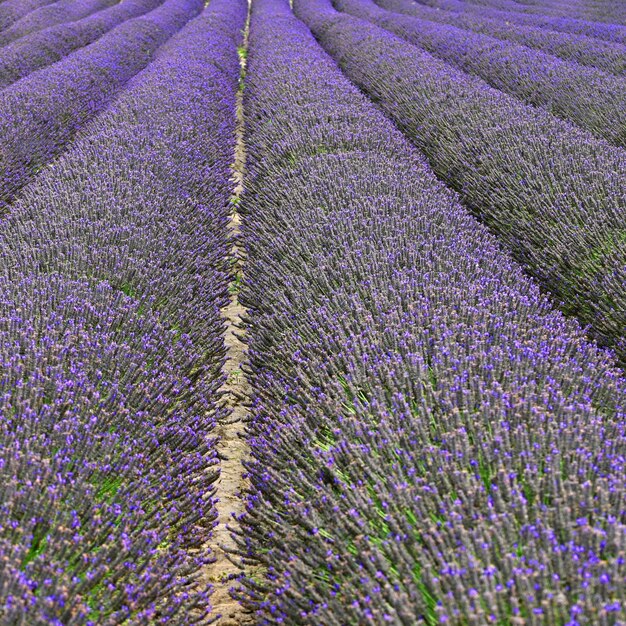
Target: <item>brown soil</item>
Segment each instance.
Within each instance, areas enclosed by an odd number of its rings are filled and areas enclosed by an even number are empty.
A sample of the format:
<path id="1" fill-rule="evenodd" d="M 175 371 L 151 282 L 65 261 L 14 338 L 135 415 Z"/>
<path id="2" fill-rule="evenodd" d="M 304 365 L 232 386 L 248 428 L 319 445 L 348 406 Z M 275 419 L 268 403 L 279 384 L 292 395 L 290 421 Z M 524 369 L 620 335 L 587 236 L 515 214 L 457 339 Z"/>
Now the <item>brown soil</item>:
<path id="1" fill-rule="evenodd" d="M 213 583 L 214 591 L 211 597 L 212 615 L 222 614 L 217 626 L 233 626 L 253 624 L 254 620 L 244 608 L 229 595 L 230 588 L 236 584 L 231 577 L 242 572 L 235 556 L 232 562 L 227 551 L 235 547 L 228 529 L 236 527 L 237 523 L 233 516 L 244 512 L 244 504 L 239 496 L 247 487 L 242 462 L 250 452 L 242 433 L 247 414 L 246 399 L 249 394 L 249 386 L 241 367 L 246 360 L 245 345 L 237 335 L 243 335 L 240 315 L 246 311 L 238 300 L 238 289 L 243 276 L 244 250 L 239 241 L 241 217 L 237 212 L 237 204 L 243 189 L 245 150 L 243 138 L 243 117 L 242 90 L 237 94 L 237 140 L 233 170 L 234 190 L 229 228 L 233 243 L 231 254 L 233 266 L 233 277 L 230 302 L 222 311 L 225 324 L 225 343 L 227 350 L 227 360 L 223 369 L 228 378 L 223 387 L 225 404 L 233 410 L 227 421 L 218 425 L 215 434 L 219 437 L 218 448 L 221 457 L 220 476 L 216 483 L 218 521 L 210 545 L 217 561 L 206 567 L 202 581 Z M 242 70 L 245 69 L 245 56 L 241 55 Z"/>

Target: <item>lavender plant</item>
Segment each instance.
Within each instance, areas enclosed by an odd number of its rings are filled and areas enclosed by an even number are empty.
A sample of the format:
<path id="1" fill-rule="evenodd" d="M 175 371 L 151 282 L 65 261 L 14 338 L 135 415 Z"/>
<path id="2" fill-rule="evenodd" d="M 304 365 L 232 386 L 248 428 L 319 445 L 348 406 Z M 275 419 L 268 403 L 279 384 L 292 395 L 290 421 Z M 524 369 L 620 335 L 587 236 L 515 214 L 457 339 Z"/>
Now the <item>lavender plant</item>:
<path id="1" fill-rule="evenodd" d="M 626 339 L 623 332 L 626 322 L 626 181 L 620 172 L 626 171 L 626 153 L 541 110 L 529 107 L 374 25 L 332 10 L 330 0 L 299 1 L 296 5 L 326 49 L 336 58 L 347 75 L 371 96 L 428 157 L 435 172 L 458 191 L 466 205 L 472 209 L 556 299 L 566 313 L 576 315 L 602 343 L 615 349 L 623 365 L 626 357 Z"/>
<path id="2" fill-rule="evenodd" d="M 588 342 L 578 324 L 553 310 L 534 284 L 502 250 L 493 236 L 458 204 L 458 196 L 439 183 L 423 158 L 341 73 L 303 25 L 292 17 L 286 0 L 255 0 L 252 7 L 248 61 L 244 94 L 248 176 L 242 206 L 247 277 L 240 298 L 247 306 L 252 415 L 247 434 L 253 458 L 248 465 L 251 486 L 237 539 L 240 555 L 260 561 L 267 575 L 243 579 L 240 598 L 255 611 L 257 624 L 363 625 L 368 624 L 614 624 L 625 617 L 623 479 L 626 438 L 624 415 L 625 383 L 607 354 Z M 318 5 L 299 5 L 300 14 L 327 18 Z"/>
<path id="3" fill-rule="evenodd" d="M 410 0 L 377 0 L 378 5 L 388 10 L 405 14 L 440 23 L 448 24 L 471 31 L 524 45 L 558 57 L 568 61 L 578 63 L 618 75 L 626 74 L 626 45 L 601 40 L 581 34 L 573 34 L 547 30 L 534 26 L 526 26 L 512 23 L 508 20 L 492 18 L 487 16 L 475 15 L 469 12 L 447 11 L 422 5 Z"/>
<path id="4" fill-rule="evenodd" d="M 626 26 L 618 24 L 607 24 L 567 17 L 534 14 L 525 14 L 507 10 L 495 9 L 490 7 L 480 6 L 458 0 L 415 0 L 420 3 L 431 7 L 454 11 L 468 12 L 472 14 L 494 18 L 520 25 L 531 26 L 562 32 L 585 35 L 608 41 L 626 45 Z"/>
<path id="5" fill-rule="evenodd" d="M 482 78 L 490 85 L 531 105 L 540 107 L 620 147 L 626 147 L 626 80 L 607 75 L 601 71 L 562 61 L 551 56 L 514 43 L 509 43 L 444 24 L 439 24 L 409 16 L 399 15 L 381 9 L 371 0 L 337 0 L 333 3 L 337 9 L 367 20 L 393 33 L 463 71 Z"/>
<path id="6" fill-rule="evenodd" d="M 489 6 L 499 9 L 508 10 L 525 14 L 533 14 L 574 18 L 582 20 L 597 22 L 624 23 L 626 13 L 620 3 L 612 0 L 596 2 L 592 0 L 543 0 L 539 2 L 519 2 L 515 0 L 469 0 L 470 3 Z"/>
<path id="7" fill-rule="evenodd" d="M 114 27 L 131 18 L 140 16 L 154 9 L 161 4 L 163 0 L 123 0 L 119 4 L 73 23 L 55 25 L 25 36 L 6 46 L 0 50 L 0 89 L 3 89 L 34 71 L 57 62 L 74 51 L 90 44 Z"/>
<path id="8" fill-rule="evenodd" d="M 124 84 L 151 61 L 156 50 L 189 20 L 200 12 L 203 6 L 203 0 L 168 0 L 147 15 L 126 21 L 96 41 L 43 71 L 31 74 L 0 93 L 0 109 L 3 113 L 0 123 L 0 214 L 7 211 L 9 203 L 19 189 L 47 164 L 55 155 L 59 154 L 80 128 L 91 118 L 105 107 Z"/>
<path id="9" fill-rule="evenodd" d="M 0 621 L 4 624 L 172 624 L 210 623 L 209 590 L 199 583 L 198 572 L 212 557 L 205 544 L 216 519 L 214 488 L 218 463 L 212 427 L 229 412 L 219 403 L 224 353 L 220 308 L 228 299 L 227 234 L 230 164 L 234 150 L 235 98 L 239 74 L 237 51 L 246 14 L 246 1 L 213 0 L 208 8 L 160 49 L 155 60 L 58 160 L 23 191 L 0 230 L 0 361 L 3 365 L 0 376 Z"/>
<path id="10" fill-rule="evenodd" d="M 0 33 L 0 47 L 29 34 L 53 26 L 60 23 L 76 21 L 93 13 L 117 4 L 120 0 L 84 0 L 77 2 L 73 0 L 60 0 L 52 4 L 45 6 L 33 11 L 16 22 L 9 28 Z"/>
<path id="11" fill-rule="evenodd" d="M 0 31 L 2 31 L 10 26 L 24 16 L 33 11 L 45 5 L 51 4 L 56 0 L 5 0 L 0 6 Z"/>

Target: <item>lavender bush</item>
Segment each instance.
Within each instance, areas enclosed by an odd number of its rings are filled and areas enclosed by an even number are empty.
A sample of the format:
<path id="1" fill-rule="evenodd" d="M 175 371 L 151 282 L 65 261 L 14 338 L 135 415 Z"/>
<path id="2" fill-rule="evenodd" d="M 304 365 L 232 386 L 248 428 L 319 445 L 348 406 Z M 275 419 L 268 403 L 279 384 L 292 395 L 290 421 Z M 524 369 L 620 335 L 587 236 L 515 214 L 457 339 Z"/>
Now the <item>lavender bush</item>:
<path id="1" fill-rule="evenodd" d="M 465 72 L 482 78 L 492 86 L 531 105 L 541 107 L 562 118 L 570 121 L 617 146 L 626 147 L 626 80 L 607 75 L 601 71 L 562 61 L 551 56 L 514 43 L 510 43 L 447 25 L 393 13 L 381 9 L 371 0 L 335 0 L 334 4 L 337 9 L 365 19 L 384 28 Z"/>
<path id="2" fill-rule="evenodd" d="M 253 458 L 248 465 L 251 483 L 240 533 L 235 535 L 242 556 L 260 561 L 267 574 L 244 579 L 240 598 L 256 612 L 256 624 L 322 624 L 326 626 L 380 624 L 615 624 L 624 617 L 625 571 L 624 464 L 626 441 L 624 414 L 625 382 L 607 355 L 588 342 L 577 324 L 554 311 L 521 269 L 505 255 L 492 235 L 459 205 L 457 196 L 439 183 L 425 161 L 400 134 L 343 76 L 302 24 L 292 17 L 286 0 L 254 0 L 244 95 L 248 176 L 242 207 L 248 260 L 242 300 L 248 308 L 249 376 L 253 390 L 251 421 L 247 430 Z"/>
<path id="3" fill-rule="evenodd" d="M 200 12 L 203 6 L 203 0 L 168 0 L 163 4 L 145 16 L 128 20 L 95 42 L 43 71 L 31 74 L 0 93 L 0 109 L 3 113 L 0 123 L 0 213 L 7 210 L 9 203 L 17 191 L 55 156 L 59 153 L 85 123 L 108 104 L 120 88 L 133 76 L 148 65 L 156 50 L 189 20 Z"/>
<path id="4" fill-rule="evenodd" d="M 5 0 L 0 6 L 0 32 L 10 26 L 28 13 L 48 4 L 52 4 L 55 0 Z"/>
<path id="5" fill-rule="evenodd" d="M 23 37 L 0 50 L 0 90 L 37 70 L 57 62 L 72 52 L 93 42 L 105 33 L 128 19 L 142 15 L 162 4 L 162 0 L 123 0 L 119 4 L 73 23 L 55 25 Z M 76 0 L 77 4 L 82 0 Z"/>
<path id="6" fill-rule="evenodd" d="M 469 0 L 470 3 L 489 6 L 499 9 L 508 10 L 525 14 L 533 14 L 575 18 L 580 20 L 616 23 L 624 23 L 626 11 L 620 2 L 612 0 L 597 2 L 593 0 L 542 0 L 538 2 L 533 1 L 501 0 Z"/>
<path id="7" fill-rule="evenodd" d="M 31 33 L 44 29 L 60 23 L 76 21 L 86 16 L 116 4 L 119 0 L 60 0 L 52 4 L 42 7 L 23 17 L 9 28 L 0 33 L 0 47 Z"/>
<path id="8" fill-rule="evenodd" d="M 507 20 L 477 15 L 468 12 L 446 11 L 422 5 L 410 0 L 377 0 L 377 4 L 383 8 L 432 21 L 451 25 L 501 39 L 518 43 L 564 59 L 599 69 L 618 75 L 626 74 L 626 46 L 608 41 L 603 41 L 585 35 L 565 33 L 529 26 L 514 24 Z"/>
<path id="9" fill-rule="evenodd" d="M 228 411 L 218 404 L 224 354 L 220 308 L 228 301 L 227 235 L 230 164 L 234 150 L 235 98 L 239 74 L 237 51 L 246 14 L 246 1 L 212 0 L 211 6 L 160 49 L 155 60 L 67 152 L 25 189 L 0 230 L 0 359 L 3 365 L 0 381 L 0 561 L 0 621 L 4 624 L 184 624 L 212 622 L 207 591 L 198 583 L 198 570 L 212 557 L 205 545 L 216 519 L 214 492 L 217 457 L 212 428 Z"/>
<path id="10" fill-rule="evenodd" d="M 501 10 L 488 7 L 478 6 L 458 0 L 416 0 L 421 4 L 437 8 L 454 11 L 466 11 L 472 14 L 494 18 L 504 21 L 510 21 L 511 23 L 537 27 L 560 32 L 564 32 L 589 36 L 604 40 L 626 45 L 626 26 L 618 24 L 607 24 L 566 17 L 526 14 L 508 10 Z"/>
<path id="11" fill-rule="evenodd" d="M 623 364 L 626 357 L 626 234 L 626 153 L 539 109 L 529 107 L 376 26 L 333 10 L 329 0 L 298 0 L 295 5 L 327 50 L 338 60 L 343 70 L 357 85 L 367 92 L 426 154 L 436 174 L 460 192 L 465 203 L 498 234 L 499 238 L 552 294 L 568 314 L 577 315 L 603 343 L 614 348 Z"/>

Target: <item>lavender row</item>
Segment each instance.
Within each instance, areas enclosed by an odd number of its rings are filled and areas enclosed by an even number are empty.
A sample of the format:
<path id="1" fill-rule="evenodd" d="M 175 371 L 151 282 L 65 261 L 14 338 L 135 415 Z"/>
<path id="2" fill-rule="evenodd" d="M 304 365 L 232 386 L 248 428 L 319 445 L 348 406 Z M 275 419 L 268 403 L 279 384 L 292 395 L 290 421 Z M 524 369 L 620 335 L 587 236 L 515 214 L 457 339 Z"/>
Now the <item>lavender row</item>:
<path id="1" fill-rule="evenodd" d="M 24 16 L 40 7 L 51 4 L 55 1 L 53 0 L 7 0 L 0 5 L 0 31 L 7 28 Z"/>
<path id="2" fill-rule="evenodd" d="M 498 236 L 524 266 L 550 291 L 566 313 L 577 316 L 603 344 L 614 348 L 623 364 L 626 357 L 626 341 L 623 330 L 626 325 L 626 181 L 621 173 L 626 171 L 626 153 L 539 109 L 529 107 L 372 24 L 332 10 L 330 0 L 296 3 L 319 39 L 355 83 L 377 101 L 379 105 L 427 155 L 435 173 L 461 193 L 463 200 Z"/>
<path id="3" fill-rule="evenodd" d="M 371 0 L 335 0 L 334 4 L 337 9 L 367 20 L 395 34 L 465 72 L 482 78 L 490 85 L 531 105 L 541 107 L 553 114 L 570 121 L 617 146 L 626 147 L 626 79 L 609 76 L 603 72 L 568 62 L 514 43 L 509 43 L 444 24 L 439 24 L 409 16 L 395 14 L 380 8 Z"/>
<path id="4" fill-rule="evenodd" d="M 227 228 L 231 162 L 234 149 L 235 100 L 239 71 L 237 51 L 246 14 L 245 1 L 212 0 L 210 7 L 165 45 L 154 62 L 57 162 L 28 187 L 1 228 L 0 323 L 0 429 L 3 445 L 0 451 L 0 622 L 10 624 L 184 624 L 212 622 L 208 595 L 199 573 L 212 556 L 206 545 L 216 520 L 214 484 L 218 462 L 212 429 L 229 412 L 218 403 L 225 349 L 220 309 L 228 300 Z"/>
<path id="5" fill-rule="evenodd" d="M 76 50 L 90 44 L 116 26 L 129 19 L 145 14 L 162 4 L 164 0 L 123 0 L 118 4 L 74 23 L 56 25 L 24 37 L 0 49 L 0 90 L 5 88 L 35 71 L 57 62 Z"/>
<path id="6" fill-rule="evenodd" d="M 607 2 L 596 2 L 588 0 L 561 0 L 557 1 L 551 0 L 539 2 L 520 2 L 508 0 L 488 0 L 475 3 L 528 14 L 546 15 L 560 17 L 567 17 L 594 22 L 625 23 L 626 12 L 620 2 L 611 1 Z"/>
<path id="7" fill-rule="evenodd" d="M 579 326 L 553 310 L 524 273 L 502 252 L 493 236 L 462 208 L 401 134 L 346 80 L 303 25 L 292 17 L 286 0 L 254 0 L 244 95 L 248 175 L 242 206 L 247 260 L 242 302 L 246 305 L 253 409 L 247 434 L 253 458 L 247 466 L 252 482 L 237 539 L 241 555 L 262 563 L 266 576 L 244 579 L 240 598 L 255 611 L 257 624 L 322 624 L 329 626 L 396 624 L 577 623 L 607 624 L 624 613 L 624 524 L 625 384 L 606 355 L 587 342 Z"/>
<path id="8" fill-rule="evenodd" d="M 521 25 L 537 27 L 555 31 L 583 35 L 626 45 L 626 26 L 618 24 L 607 24 L 565 17 L 525 14 L 507 10 L 501 10 L 483 6 L 479 6 L 459 0 L 417 0 L 417 3 L 436 8 L 460 12 L 467 12 L 473 15 L 484 16 Z"/>
<path id="9" fill-rule="evenodd" d="M 419 4 L 410 0 L 377 0 L 377 4 L 386 9 L 439 23 L 449 24 L 461 28 L 500 39 L 515 42 L 561 58 L 567 61 L 579 63 L 621 76 L 626 73 L 626 46 L 585 36 L 546 30 L 537 27 L 513 24 L 507 20 L 491 18 L 472 14 L 468 12 L 444 11 Z"/>
<path id="10" fill-rule="evenodd" d="M 119 4 L 73 23 L 56 25 L 24 37 L 0 49 L 0 90 L 37 70 L 57 62 L 74 51 L 90 44 L 116 26 L 129 19 L 145 14 L 162 4 L 163 0 L 123 0 Z"/>
<path id="11" fill-rule="evenodd" d="M 519 2 L 516 0 L 462 0 L 464 4 L 483 6 L 500 10 L 504 10 L 524 14 L 528 14 L 551 15 L 560 16 L 559 6 L 561 2 L 550 2 L 550 0 L 544 0 L 539 4 L 532 2 Z M 582 11 L 576 9 L 576 0 L 569 1 L 569 15 L 580 19 Z"/>
<path id="12" fill-rule="evenodd" d="M 120 0 L 60 0 L 50 5 L 42 7 L 30 13 L 15 23 L 9 28 L 0 33 L 0 46 L 3 46 L 15 40 L 34 32 L 62 23 L 76 21 L 93 13 L 117 4 Z"/>
<path id="13" fill-rule="evenodd" d="M 203 6 L 203 0 L 168 0 L 148 14 L 125 22 L 92 44 L 78 51 L 43 71 L 33 73 L 0 93 L 0 109 L 4 113 L 0 122 L 0 213 L 8 209 L 8 205 L 19 189 L 60 152 L 82 126 L 109 103 L 116 93 L 133 76 L 148 65 L 157 49 L 189 20 L 200 12 Z"/>

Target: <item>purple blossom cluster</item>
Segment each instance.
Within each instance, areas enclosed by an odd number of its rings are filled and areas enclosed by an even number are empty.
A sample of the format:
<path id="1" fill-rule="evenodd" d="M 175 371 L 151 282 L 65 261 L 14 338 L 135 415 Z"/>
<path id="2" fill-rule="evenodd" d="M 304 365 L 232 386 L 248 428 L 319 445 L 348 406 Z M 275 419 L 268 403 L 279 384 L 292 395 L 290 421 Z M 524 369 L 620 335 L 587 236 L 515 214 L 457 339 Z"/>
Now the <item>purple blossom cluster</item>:
<path id="1" fill-rule="evenodd" d="M 124 0 L 118 4 L 78 21 L 52 26 L 23 37 L 0 49 L 0 90 L 37 70 L 57 62 L 72 52 L 90 44 L 114 27 L 131 18 L 137 17 L 151 11 L 161 4 L 164 0 Z M 76 4 L 81 4 L 83 0 L 75 0 Z"/>
<path id="2" fill-rule="evenodd" d="M 621 44 L 626 45 L 626 26 L 619 24 L 609 24 L 583 20 L 565 16 L 557 16 L 537 14 L 525 14 L 514 11 L 498 9 L 488 6 L 481 6 L 459 0 L 416 0 L 421 4 L 436 8 L 454 11 L 468 12 L 474 15 L 486 16 L 515 24 L 537 27 L 562 32 L 584 35 Z"/>
<path id="3" fill-rule="evenodd" d="M 56 0 L 4 0 L 0 6 L 0 31 L 7 28 L 29 13 L 39 8 L 53 3 Z"/>
<path id="4" fill-rule="evenodd" d="M 220 308 L 228 301 L 227 226 L 231 188 L 230 169 L 235 141 L 235 97 L 239 76 L 238 54 L 247 10 L 245 0 L 212 0 L 211 5 L 163 46 L 150 64 L 67 151 L 25 188 L 0 227 L 0 457 L 0 620 L 4 624 L 186 624 L 211 622 L 208 590 L 198 580 L 198 570 L 213 558 L 206 544 L 216 520 L 214 489 L 218 463 L 213 427 L 229 413 L 219 402 L 225 351 Z"/>
<path id="5" fill-rule="evenodd" d="M 499 246 L 497 240 L 459 204 L 457 195 L 442 185 L 419 153 L 341 72 L 315 41 L 309 30 L 291 15 L 287 0 L 253 1 L 244 96 L 247 181 L 241 206 L 247 255 L 245 284 L 239 299 L 250 311 L 246 319 L 252 401 L 247 436 L 251 449 L 250 486 L 236 539 L 242 558 L 258 560 L 266 575 L 243 578 L 239 598 L 256 613 L 256 624 L 310 624 L 339 625 L 420 624 L 615 624 L 626 617 L 626 535 L 624 465 L 626 459 L 625 382 L 607 354 L 588 341 L 579 325 L 553 309 L 534 284 Z M 323 33 L 328 14 L 321 3 L 299 1 L 297 11 Z M 346 45 L 373 59 L 386 53 L 365 50 L 346 28 Z M 376 41 L 376 35 L 358 22 L 361 41 Z"/>
<path id="6" fill-rule="evenodd" d="M 531 107 L 436 58 L 372 23 L 334 11 L 329 0 L 295 3 L 327 51 L 338 61 L 343 71 L 381 107 L 426 155 L 437 175 L 459 192 L 465 204 L 474 211 L 553 296 L 566 313 L 576 315 L 603 344 L 614 348 L 622 364 L 626 358 L 626 184 L 626 153 L 541 109 Z"/>
<path id="7" fill-rule="evenodd" d="M 526 14 L 532 14 L 575 18 L 580 20 L 606 22 L 621 24 L 626 23 L 626 9 L 621 2 L 615 2 L 615 0 L 542 0 L 538 1 L 532 0 L 469 0 L 470 3 Z"/>
<path id="8" fill-rule="evenodd" d="M 537 27 L 511 23 L 510 21 L 477 15 L 467 12 L 441 10 L 419 4 L 411 0 L 377 0 L 377 4 L 383 8 L 436 22 L 448 24 L 500 39 L 512 41 L 564 59 L 599 69 L 618 75 L 626 74 L 626 45 L 601 40 L 581 34 L 573 34 L 547 30 Z"/>
<path id="9" fill-rule="evenodd" d="M 601 71 L 558 59 L 552 56 L 515 43 L 506 42 L 449 25 L 436 23 L 411 16 L 397 14 L 381 9 L 371 0 L 335 0 L 334 5 L 337 9 L 367 20 L 393 33 L 463 71 L 481 78 L 493 87 L 511 95 L 530 105 L 540 107 L 559 117 L 570 121 L 619 147 L 626 147 L 626 79 L 610 76 Z"/>
<path id="10" fill-rule="evenodd" d="M 58 0 L 57 2 L 40 8 L 28 14 L 15 23 L 9 28 L 0 33 L 0 47 L 29 34 L 61 23 L 75 21 L 118 3 L 120 0 L 82 0 L 78 2 L 74 0 Z"/>
<path id="11" fill-rule="evenodd" d="M 185 24 L 202 10 L 204 0 L 166 0 L 163 4 L 146 15 L 126 21 L 93 43 L 45 69 L 31 74 L 0 92 L 0 209 L 0 214 L 4 213 L 18 190 L 60 153 L 81 127 L 108 104 L 119 90 L 136 74 L 148 65 L 158 48 Z"/>

